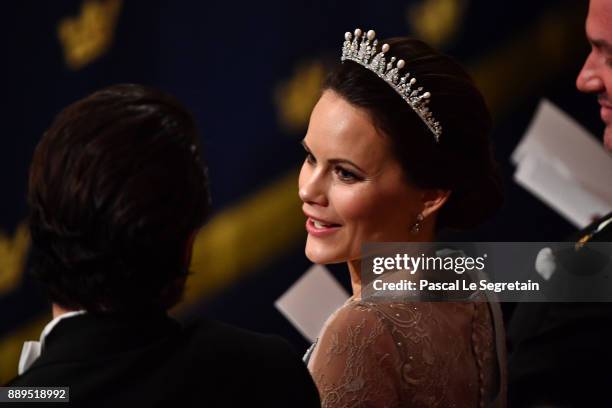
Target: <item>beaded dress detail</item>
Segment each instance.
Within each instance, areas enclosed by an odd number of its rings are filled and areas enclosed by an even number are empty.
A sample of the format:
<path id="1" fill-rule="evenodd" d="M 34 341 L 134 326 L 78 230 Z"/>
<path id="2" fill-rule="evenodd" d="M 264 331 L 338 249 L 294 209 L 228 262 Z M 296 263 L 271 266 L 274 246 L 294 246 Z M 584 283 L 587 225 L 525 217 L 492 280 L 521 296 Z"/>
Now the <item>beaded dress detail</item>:
<path id="1" fill-rule="evenodd" d="M 495 315 L 487 302 L 451 302 L 371 303 L 358 300 L 350 300 L 328 319 L 308 361 L 308 366 L 318 387 L 324 408 L 409 407 L 505 407 L 505 374 L 498 355 L 506 350 L 497 350 L 496 337 L 503 336 L 503 326 L 494 324 Z"/>

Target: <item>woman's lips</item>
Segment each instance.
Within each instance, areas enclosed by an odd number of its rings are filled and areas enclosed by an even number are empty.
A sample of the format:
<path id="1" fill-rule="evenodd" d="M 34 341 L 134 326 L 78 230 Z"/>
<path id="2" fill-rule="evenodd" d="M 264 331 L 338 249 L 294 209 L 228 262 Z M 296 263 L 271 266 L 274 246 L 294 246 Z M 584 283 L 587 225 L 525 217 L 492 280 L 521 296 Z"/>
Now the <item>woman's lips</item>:
<path id="1" fill-rule="evenodd" d="M 306 221 L 306 229 L 308 233 L 314 236 L 321 237 L 326 236 L 335 232 L 338 231 L 341 226 L 337 224 L 331 224 L 315 219 L 309 216 Z"/>

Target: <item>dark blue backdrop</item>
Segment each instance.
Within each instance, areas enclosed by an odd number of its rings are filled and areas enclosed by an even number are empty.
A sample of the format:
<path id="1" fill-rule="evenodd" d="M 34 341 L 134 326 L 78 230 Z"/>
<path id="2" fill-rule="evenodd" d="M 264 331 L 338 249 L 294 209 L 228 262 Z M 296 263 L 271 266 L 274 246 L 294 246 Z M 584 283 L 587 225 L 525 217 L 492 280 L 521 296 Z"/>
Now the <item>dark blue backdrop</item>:
<path id="1" fill-rule="evenodd" d="M 273 308 L 273 302 L 309 265 L 302 252 L 304 236 L 297 195 L 297 171 L 303 154 L 299 143 L 325 67 L 337 59 L 345 30 L 376 28 L 380 36 L 417 35 L 457 57 L 470 68 L 484 92 L 496 118 L 494 138 L 507 183 L 507 201 L 502 211 L 487 225 L 461 238 L 495 241 L 557 240 L 573 230 L 569 224 L 513 183 L 509 156 L 522 134 L 540 97 L 547 96 L 599 135 L 601 131 L 594 99 L 575 92 L 574 79 L 588 50 L 582 27 L 587 5 L 585 1 L 527 1 L 441 0 L 370 2 L 361 1 L 259 2 L 212 1 L 206 2 L 175 2 L 156 0 L 67 0 L 59 2 L 14 2 L 4 5 L 2 32 L 3 68 L 2 133 L 0 139 L 0 232 L 0 321 L 0 383 L 14 373 L 18 347 L 26 336 L 36 332 L 47 317 L 45 302 L 27 277 L 27 237 L 19 232 L 27 215 L 25 200 L 28 167 L 34 146 L 59 109 L 101 87 L 118 82 L 134 82 L 155 85 L 177 96 L 194 112 L 198 120 L 210 168 L 215 225 L 198 244 L 200 257 L 240 258 L 233 266 L 224 261 L 195 271 L 200 277 L 179 314 L 185 318 L 205 314 L 257 330 L 278 333 L 292 340 L 298 349 L 306 343 Z M 338 277 L 346 283 L 342 265 L 337 267 Z"/>

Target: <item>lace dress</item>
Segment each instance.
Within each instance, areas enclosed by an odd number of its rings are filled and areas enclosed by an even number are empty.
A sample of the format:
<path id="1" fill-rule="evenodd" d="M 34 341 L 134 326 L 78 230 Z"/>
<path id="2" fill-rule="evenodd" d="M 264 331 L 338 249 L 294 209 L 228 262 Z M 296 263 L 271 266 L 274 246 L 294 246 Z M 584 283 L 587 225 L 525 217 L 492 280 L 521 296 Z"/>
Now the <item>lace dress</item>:
<path id="1" fill-rule="evenodd" d="M 308 357 L 308 366 L 317 385 L 324 408 L 397 407 L 505 407 L 505 364 L 504 335 L 498 305 L 485 302 L 430 303 L 426 302 L 402 303 L 371 303 L 351 299 L 328 319 Z"/>

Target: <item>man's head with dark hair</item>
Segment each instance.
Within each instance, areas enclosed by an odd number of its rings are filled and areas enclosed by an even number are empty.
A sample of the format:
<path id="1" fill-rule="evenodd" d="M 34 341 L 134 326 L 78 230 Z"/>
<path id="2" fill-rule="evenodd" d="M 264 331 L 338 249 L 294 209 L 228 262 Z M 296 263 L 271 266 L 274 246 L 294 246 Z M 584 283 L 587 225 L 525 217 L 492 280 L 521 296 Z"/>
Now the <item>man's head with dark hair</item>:
<path id="1" fill-rule="evenodd" d="M 36 148 L 30 170 L 28 199 L 30 207 L 30 227 L 32 239 L 32 271 L 45 285 L 53 302 L 67 309 L 83 309 L 97 313 L 144 309 L 167 309 L 178 302 L 183 291 L 193 236 L 206 219 L 209 211 L 209 196 L 206 170 L 201 158 L 201 149 L 194 119 L 184 106 L 173 98 L 157 90 L 138 85 L 115 85 L 94 93 L 64 109 L 55 119 Z"/>

